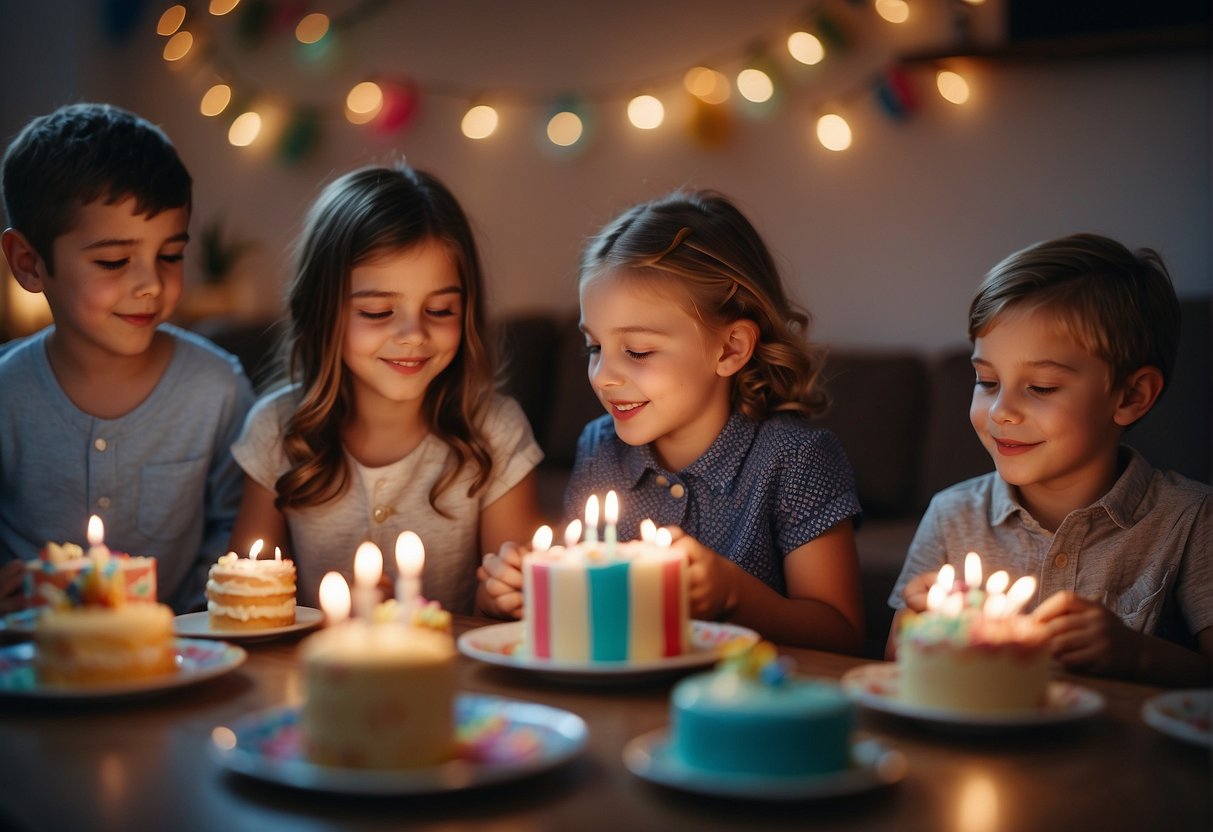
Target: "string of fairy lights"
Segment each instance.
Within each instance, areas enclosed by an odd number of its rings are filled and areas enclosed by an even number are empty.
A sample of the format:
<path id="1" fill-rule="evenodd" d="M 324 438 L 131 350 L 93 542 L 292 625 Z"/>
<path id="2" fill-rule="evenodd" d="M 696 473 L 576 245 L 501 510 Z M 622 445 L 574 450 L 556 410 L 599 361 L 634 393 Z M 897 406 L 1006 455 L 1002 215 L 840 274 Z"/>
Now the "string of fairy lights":
<path id="1" fill-rule="evenodd" d="M 271 38 L 291 38 L 302 61 L 322 55 L 392 0 L 365 0 L 334 16 L 312 9 L 313 4 L 275 0 L 208 0 L 204 12 L 187 3 L 168 6 L 157 20 L 156 34 L 164 40 L 162 58 L 172 66 L 195 65 L 204 81 L 197 109 L 205 117 L 227 120 L 227 140 L 237 148 L 270 144 L 289 163 L 305 157 L 319 141 L 324 116 L 340 108 L 348 125 L 386 134 L 406 129 L 416 116 L 421 96 L 441 96 L 458 100 L 464 107 L 458 130 L 470 142 L 490 141 L 509 118 L 522 118 L 520 101 L 541 109 L 543 139 L 554 150 L 573 150 L 586 143 L 590 116 L 597 102 L 617 108 L 634 130 L 655 131 L 667 126 L 670 95 L 686 96 L 690 103 L 689 127 L 694 138 L 708 146 L 725 140 L 730 108 L 759 114 L 777 100 L 783 78 L 769 52 L 751 49 L 736 61 L 713 61 L 691 67 L 662 92 L 654 92 L 661 84 L 649 83 L 650 91 L 632 95 L 614 89 L 592 95 L 562 94 L 541 102 L 517 90 L 500 91 L 496 97 L 435 79 L 422 82 L 380 73 L 352 80 L 341 104 L 296 100 L 287 95 L 265 91 L 226 56 L 212 28 L 226 18 L 235 28 L 235 40 L 251 51 Z M 820 0 L 770 41 L 780 43 L 780 58 L 800 67 L 815 67 L 853 47 L 855 27 L 825 0 Z M 830 101 L 844 101 L 860 91 L 871 94 L 890 117 L 901 120 L 918 108 L 917 97 L 903 67 L 887 65 L 855 91 L 831 91 Z M 852 145 L 852 129 L 840 107 L 817 112 L 813 131 L 818 142 L 829 151 L 844 151 Z M 904 24 L 914 12 L 908 0 L 849 0 L 847 11 L 874 12 L 882 24 Z M 934 87 L 945 101 L 962 106 L 970 97 L 969 81 L 953 68 L 937 68 Z M 982 4 L 985 0 L 950 0 L 959 7 Z M 730 63 L 740 67 L 728 75 L 722 68 Z"/>

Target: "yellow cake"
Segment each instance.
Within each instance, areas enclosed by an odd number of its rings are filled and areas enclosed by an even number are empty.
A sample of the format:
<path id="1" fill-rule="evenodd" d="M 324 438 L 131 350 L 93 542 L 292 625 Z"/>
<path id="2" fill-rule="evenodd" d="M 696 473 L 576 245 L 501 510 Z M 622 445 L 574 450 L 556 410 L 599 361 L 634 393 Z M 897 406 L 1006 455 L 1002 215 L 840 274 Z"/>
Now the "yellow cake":
<path id="1" fill-rule="evenodd" d="M 213 630 L 250 630 L 289 626 L 295 623 L 296 609 L 296 569 L 291 560 L 240 558 L 233 552 L 224 555 L 211 567 L 206 588 L 209 623 Z"/>

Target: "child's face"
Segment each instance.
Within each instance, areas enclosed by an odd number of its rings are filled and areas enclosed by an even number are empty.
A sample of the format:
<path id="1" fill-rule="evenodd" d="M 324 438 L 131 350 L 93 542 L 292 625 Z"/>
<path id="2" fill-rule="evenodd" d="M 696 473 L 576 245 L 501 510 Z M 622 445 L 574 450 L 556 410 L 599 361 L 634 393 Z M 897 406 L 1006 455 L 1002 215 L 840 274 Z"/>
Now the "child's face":
<path id="1" fill-rule="evenodd" d="M 1089 489 L 1109 474 L 1123 429 L 1115 420 L 1120 394 L 1111 387 L 1109 365 L 1082 346 L 1055 314 L 1041 309 L 1011 309 L 1004 313 L 986 334 L 975 339 L 973 354 L 976 382 L 970 409 L 971 423 L 1004 480 L 1020 488 Z"/>
<path id="2" fill-rule="evenodd" d="M 110 206 L 98 200 L 80 207 L 75 227 L 53 241 L 54 274 L 41 282 L 55 321 L 56 337 L 74 349 L 90 349 L 117 356 L 138 356 L 149 349 L 157 326 L 171 316 L 182 292 L 188 213 L 184 207 L 162 211 L 153 217 L 136 214 L 134 197 Z"/>
<path id="3" fill-rule="evenodd" d="M 428 240 L 402 250 L 390 252 L 351 270 L 343 360 L 353 376 L 355 396 L 360 407 L 388 404 L 414 403 L 419 407 L 429 384 L 452 363 L 461 344 L 464 308 L 462 286 L 455 260 L 444 245 Z"/>
<path id="4" fill-rule="evenodd" d="M 690 315 L 671 293 L 660 291 L 645 281 L 629 275 L 606 274 L 582 283 L 580 292 L 581 322 L 589 354 L 588 375 L 594 390 L 613 421 L 618 437 L 632 446 L 653 443 L 660 459 L 672 469 L 679 470 L 702 454 L 723 428 L 729 413 L 730 378 L 717 374 L 717 362 L 721 349 L 721 339 Z"/>

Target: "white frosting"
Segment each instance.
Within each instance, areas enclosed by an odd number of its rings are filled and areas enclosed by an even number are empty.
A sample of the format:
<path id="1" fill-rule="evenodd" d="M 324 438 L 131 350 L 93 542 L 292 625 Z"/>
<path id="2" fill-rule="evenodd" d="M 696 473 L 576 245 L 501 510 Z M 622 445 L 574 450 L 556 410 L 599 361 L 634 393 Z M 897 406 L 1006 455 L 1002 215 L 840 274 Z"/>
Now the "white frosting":
<path id="1" fill-rule="evenodd" d="M 294 593 L 294 585 L 290 581 L 276 584 L 262 583 L 229 583 L 210 579 L 206 585 L 207 594 L 220 594 L 233 596 L 254 597 L 268 596 Z"/>
<path id="2" fill-rule="evenodd" d="M 212 601 L 208 601 L 207 609 L 209 614 L 223 616 L 243 621 L 247 621 L 257 618 L 264 618 L 288 616 L 297 608 L 294 599 L 275 605 L 234 606 L 222 605 Z"/>

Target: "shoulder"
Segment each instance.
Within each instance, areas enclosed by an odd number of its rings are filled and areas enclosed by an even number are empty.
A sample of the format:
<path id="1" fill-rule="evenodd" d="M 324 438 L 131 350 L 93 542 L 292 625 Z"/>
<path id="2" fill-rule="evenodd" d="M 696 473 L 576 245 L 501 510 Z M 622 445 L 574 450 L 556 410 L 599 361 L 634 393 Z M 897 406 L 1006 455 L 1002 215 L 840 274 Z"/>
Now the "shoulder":
<path id="1" fill-rule="evenodd" d="M 578 449 L 592 452 L 608 445 L 621 444 L 615 432 L 612 417 L 607 413 L 587 423 L 583 428 L 578 441 Z"/>
<path id="2" fill-rule="evenodd" d="M 505 394 L 495 393 L 489 401 L 483 412 L 482 419 L 485 429 L 490 431 L 498 427 L 511 427 L 520 424 L 529 424 L 524 412 L 518 402 L 513 398 Z"/>
<path id="3" fill-rule="evenodd" d="M 956 483 L 936 493 L 930 500 L 927 511 L 928 514 L 941 514 L 959 515 L 972 513 L 987 517 L 992 503 L 1001 483 L 997 471 L 988 473 Z"/>
<path id="4" fill-rule="evenodd" d="M 832 431 L 815 425 L 796 415 L 785 413 L 778 413 L 756 424 L 755 448 L 785 460 L 790 464 L 820 464 L 824 462 L 849 464 L 841 443 Z"/>
<path id="5" fill-rule="evenodd" d="M 47 328 L 28 336 L 12 340 L 0 345 L 0 372 L 5 374 L 26 372 L 30 370 L 38 360 L 45 360 L 45 340 L 51 328 Z"/>

